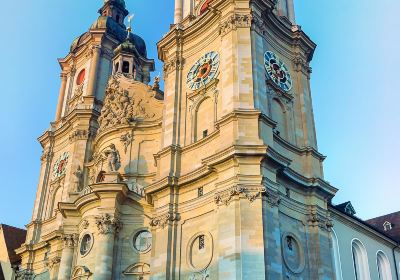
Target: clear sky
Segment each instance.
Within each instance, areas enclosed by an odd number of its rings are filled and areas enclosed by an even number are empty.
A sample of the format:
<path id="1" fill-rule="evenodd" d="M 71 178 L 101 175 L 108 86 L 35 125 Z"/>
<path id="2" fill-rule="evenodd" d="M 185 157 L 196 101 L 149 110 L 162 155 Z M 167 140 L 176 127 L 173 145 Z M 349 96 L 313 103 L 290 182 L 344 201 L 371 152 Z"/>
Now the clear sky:
<path id="1" fill-rule="evenodd" d="M 325 179 L 340 190 L 334 202 L 339 203 L 351 200 L 360 218 L 368 218 L 400 210 L 398 199 L 400 183 L 398 179 L 400 151 L 399 146 L 400 130 L 399 87 L 400 44 L 398 12 L 400 8 L 400 0 L 296 0 L 297 21 L 303 29 L 318 45 L 313 62 L 312 87 L 315 118 L 320 152 L 328 156 L 325 162 Z M 3 150 L 0 165 L 0 222 L 21 227 L 30 221 L 39 173 L 41 148 L 36 138 L 42 134 L 54 117 L 60 82 L 57 58 L 65 56 L 73 39 L 87 30 L 97 16 L 96 12 L 102 4 L 102 0 L 71 0 L 65 1 L 24 0 L 20 1 L 2 1 L 2 21 L 0 52 L 0 94 L 1 98 L 0 123 L 1 131 L 0 144 Z M 149 57 L 157 58 L 156 43 L 168 29 L 173 17 L 173 0 L 126 0 L 128 8 L 135 16 L 133 27 L 135 32 L 143 37 L 147 44 Z M 162 72 L 161 63 L 157 61 L 157 73 Z"/>

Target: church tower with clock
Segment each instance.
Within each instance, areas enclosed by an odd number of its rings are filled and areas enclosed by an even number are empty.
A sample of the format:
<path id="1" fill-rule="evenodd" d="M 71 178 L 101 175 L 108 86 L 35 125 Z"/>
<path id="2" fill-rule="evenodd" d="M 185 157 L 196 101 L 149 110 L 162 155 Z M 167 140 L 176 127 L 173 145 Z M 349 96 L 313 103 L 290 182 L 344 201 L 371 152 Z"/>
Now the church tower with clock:
<path id="1" fill-rule="evenodd" d="M 323 155 L 318 153 L 310 87 L 310 63 L 316 46 L 295 22 L 293 0 L 175 0 L 174 24 L 158 44 L 158 55 L 163 64 L 164 91 L 160 90 L 159 77 L 150 85 L 150 74 L 154 69 L 154 61 L 148 58 L 144 41 L 123 24 L 128 13 L 124 0 L 105 0 L 100 15 L 88 31 L 74 40 L 69 54 L 60 60 L 62 80 L 55 122 L 39 139 L 44 149 L 38 192 L 26 242 L 18 251 L 22 258 L 22 264 L 16 279 L 160 279 L 335 279 L 330 238 L 332 223 L 327 204 L 338 191 L 323 179 Z"/>

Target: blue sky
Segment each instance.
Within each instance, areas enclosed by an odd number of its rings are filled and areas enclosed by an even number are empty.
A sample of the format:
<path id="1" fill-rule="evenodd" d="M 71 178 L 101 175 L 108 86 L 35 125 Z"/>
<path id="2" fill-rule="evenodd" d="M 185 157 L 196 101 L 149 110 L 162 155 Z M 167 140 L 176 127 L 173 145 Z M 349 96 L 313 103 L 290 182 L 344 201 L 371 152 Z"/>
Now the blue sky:
<path id="1" fill-rule="evenodd" d="M 318 45 L 313 62 L 312 86 L 319 150 L 328 157 L 325 163 L 325 179 L 340 190 L 334 202 L 338 203 L 351 200 L 361 218 L 368 218 L 399 210 L 397 200 L 400 184 L 396 176 L 400 169 L 400 150 L 398 145 L 400 136 L 400 110 L 398 104 L 400 54 L 398 50 L 400 23 L 397 19 L 400 8 L 400 0 L 381 0 L 378 5 L 375 0 L 337 0 L 333 1 L 315 0 L 295 0 L 297 21 L 303 29 Z M 3 1 L 3 11 L 16 11 L 2 14 L 2 43 L 0 47 L 0 73 L 2 110 L 0 114 L 2 158 L 0 165 L 1 190 L 0 195 L 0 222 L 22 227 L 30 221 L 39 173 L 41 148 L 36 139 L 48 126 L 54 116 L 60 82 L 57 58 L 65 56 L 73 39 L 87 30 L 97 16 L 96 12 L 101 5 L 101 0 L 35 1 L 22 0 L 16 8 L 15 1 Z M 154 0 L 148 1 L 126 0 L 128 8 L 135 16 L 133 29 L 147 41 L 149 57 L 157 58 L 156 43 L 168 29 L 173 17 L 173 0 Z M 161 64 L 157 61 L 157 73 L 161 71 Z"/>

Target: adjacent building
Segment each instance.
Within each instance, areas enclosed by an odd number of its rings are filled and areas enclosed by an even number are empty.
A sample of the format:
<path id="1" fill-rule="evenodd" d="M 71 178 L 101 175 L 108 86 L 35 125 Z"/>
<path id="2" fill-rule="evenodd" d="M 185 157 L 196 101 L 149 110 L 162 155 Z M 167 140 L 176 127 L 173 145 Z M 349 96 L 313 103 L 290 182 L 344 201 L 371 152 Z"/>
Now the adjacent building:
<path id="1" fill-rule="evenodd" d="M 10 226 L 4 224 L 0 224 L 0 280 L 7 280 L 14 279 L 14 272 L 17 267 L 21 264 L 21 258 L 14 251 L 21 246 L 25 242 L 26 238 L 26 230 L 21 229 Z"/>

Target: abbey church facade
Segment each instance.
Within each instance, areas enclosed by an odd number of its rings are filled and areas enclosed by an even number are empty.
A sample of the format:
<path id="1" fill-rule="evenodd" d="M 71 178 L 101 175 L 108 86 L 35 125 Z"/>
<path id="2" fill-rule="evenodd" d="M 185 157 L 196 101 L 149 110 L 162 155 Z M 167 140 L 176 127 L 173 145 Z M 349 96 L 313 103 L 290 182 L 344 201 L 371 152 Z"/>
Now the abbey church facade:
<path id="1" fill-rule="evenodd" d="M 106 0 L 99 11 L 100 15 L 86 32 L 73 41 L 69 53 L 59 61 L 61 68 L 61 82 L 55 120 L 39 138 L 43 151 L 40 176 L 32 219 L 28 225 L 26 241 L 17 251 L 23 261 L 16 273 L 16 279 L 76 280 L 81 279 L 109 280 L 114 279 L 242 279 L 246 280 L 267 279 L 360 279 L 397 279 L 400 254 L 397 240 L 356 217 L 350 203 L 336 206 L 330 202 L 338 190 L 324 180 L 323 169 L 324 156 L 318 151 L 310 86 L 310 65 L 316 45 L 296 24 L 293 0 L 175 0 L 175 18 L 170 30 L 158 43 L 158 55 L 163 64 L 164 89 L 160 88 L 160 77 L 151 80 L 155 60 L 148 58 L 145 40 L 132 32 L 124 0 Z"/>

